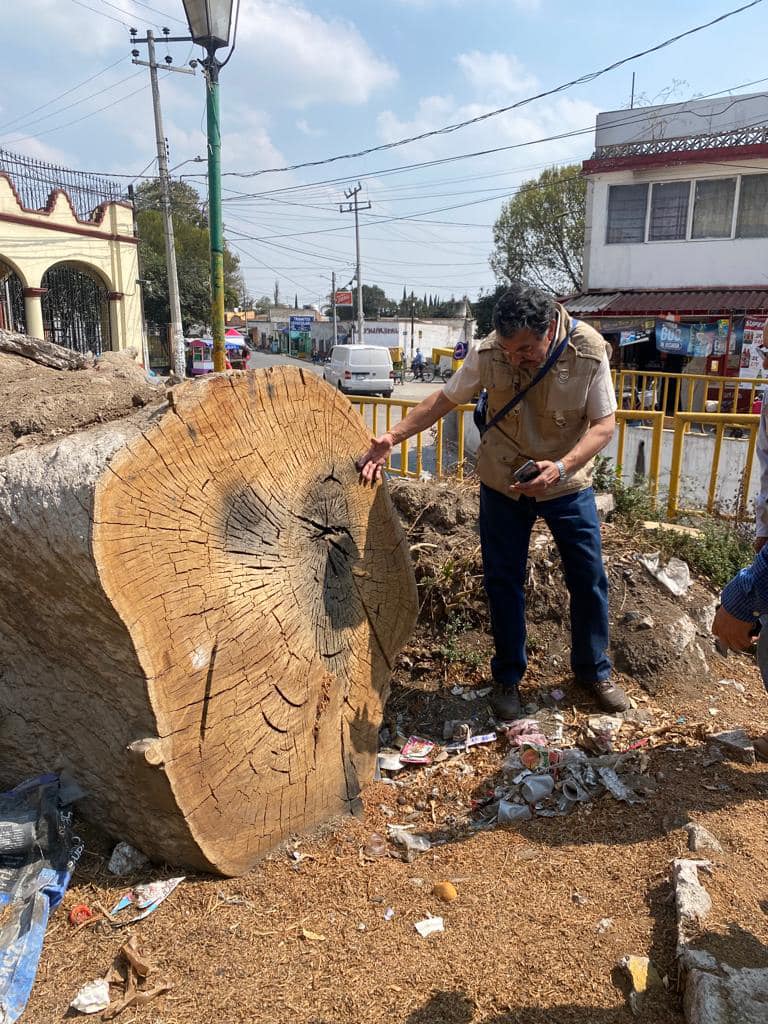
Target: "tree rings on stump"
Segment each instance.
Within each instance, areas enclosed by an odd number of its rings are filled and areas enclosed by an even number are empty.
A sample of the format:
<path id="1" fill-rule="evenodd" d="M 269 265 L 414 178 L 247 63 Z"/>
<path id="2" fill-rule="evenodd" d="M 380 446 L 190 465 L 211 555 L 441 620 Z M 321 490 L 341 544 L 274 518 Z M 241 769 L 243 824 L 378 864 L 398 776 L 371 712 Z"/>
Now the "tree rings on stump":
<path id="1" fill-rule="evenodd" d="M 99 659 L 87 652 L 89 680 L 75 701 L 59 701 L 37 742 L 38 768 L 66 766 L 91 792 L 90 813 L 152 857 L 229 874 L 241 873 L 286 836 L 356 806 L 361 788 L 373 775 L 380 722 L 394 658 L 414 626 L 418 603 L 408 547 L 385 486 L 362 487 L 354 462 L 370 441 L 358 412 L 316 376 L 298 369 L 281 367 L 190 382 L 175 390 L 171 406 L 133 430 L 113 424 L 100 430 L 124 431 L 105 445 L 103 465 L 70 484 L 88 514 L 93 581 L 84 573 L 84 593 L 67 595 L 76 612 L 97 614 L 109 624 Z M 76 737 L 86 729 L 97 737 L 78 750 Z"/>

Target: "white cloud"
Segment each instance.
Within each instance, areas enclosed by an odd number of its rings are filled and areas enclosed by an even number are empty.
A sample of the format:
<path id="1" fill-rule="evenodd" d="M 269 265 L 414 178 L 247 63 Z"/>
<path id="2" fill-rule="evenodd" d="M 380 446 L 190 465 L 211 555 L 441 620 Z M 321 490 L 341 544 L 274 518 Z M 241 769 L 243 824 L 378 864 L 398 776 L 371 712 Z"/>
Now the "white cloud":
<path id="1" fill-rule="evenodd" d="M 396 69 L 374 53 L 353 24 L 340 20 L 327 20 L 295 3 L 285 3 L 274 0 L 244 0 L 241 11 L 238 48 L 242 65 L 242 53 L 247 49 L 252 59 L 249 74 L 255 90 L 260 91 L 268 83 L 270 94 L 291 106 L 301 109 L 314 104 L 332 102 L 354 105 L 367 102 L 375 91 L 392 84 L 398 78 Z"/>
<path id="2" fill-rule="evenodd" d="M 296 123 L 296 128 L 303 134 L 309 137 L 321 137 L 327 134 L 325 130 L 312 127 L 306 119 L 299 119 Z"/>
<path id="3" fill-rule="evenodd" d="M 538 84 L 535 76 L 526 70 L 523 64 L 515 55 L 498 52 L 485 53 L 476 50 L 458 55 L 456 61 L 468 81 L 477 93 L 488 99 L 497 98 L 519 97 L 534 91 Z"/>

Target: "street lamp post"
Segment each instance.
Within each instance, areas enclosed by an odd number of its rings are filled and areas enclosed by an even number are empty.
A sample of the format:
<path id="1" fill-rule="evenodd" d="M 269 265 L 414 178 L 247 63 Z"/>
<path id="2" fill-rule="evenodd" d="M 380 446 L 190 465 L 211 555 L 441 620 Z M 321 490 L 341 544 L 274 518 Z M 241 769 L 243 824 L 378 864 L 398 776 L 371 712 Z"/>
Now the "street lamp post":
<path id="1" fill-rule="evenodd" d="M 193 41 L 206 49 L 208 55 L 202 63 L 205 72 L 207 100 L 206 104 L 208 153 L 208 171 L 211 303 L 214 370 L 218 372 L 226 369 L 224 310 L 224 246 L 221 195 L 221 139 L 219 89 L 218 83 L 220 68 L 224 65 L 216 58 L 216 50 L 229 45 L 233 0 L 182 0 Z"/>

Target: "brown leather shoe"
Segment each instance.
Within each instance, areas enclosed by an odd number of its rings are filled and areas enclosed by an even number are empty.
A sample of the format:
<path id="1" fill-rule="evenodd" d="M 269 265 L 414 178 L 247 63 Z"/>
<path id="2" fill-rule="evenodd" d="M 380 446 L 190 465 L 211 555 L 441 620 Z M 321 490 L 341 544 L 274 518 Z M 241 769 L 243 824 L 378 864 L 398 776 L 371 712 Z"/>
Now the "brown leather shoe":
<path id="1" fill-rule="evenodd" d="M 493 688 L 489 701 L 492 712 L 498 720 L 510 722 L 522 718 L 522 708 L 518 688 L 503 688 L 497 684 Z"/>
<path id="2" fill-rule="evenodd" d="M 602 709 L 609 712 L 623 712 L 629 708 L 629 701 L 623 689 L 608 679 L 591 683 L 591 687 Z"/>
<path id="3" fill-rule="evenodd" d="M 768 761 L 768 733 L 756 738 L 753 742 L 756 758 L 761 761 Z"/>

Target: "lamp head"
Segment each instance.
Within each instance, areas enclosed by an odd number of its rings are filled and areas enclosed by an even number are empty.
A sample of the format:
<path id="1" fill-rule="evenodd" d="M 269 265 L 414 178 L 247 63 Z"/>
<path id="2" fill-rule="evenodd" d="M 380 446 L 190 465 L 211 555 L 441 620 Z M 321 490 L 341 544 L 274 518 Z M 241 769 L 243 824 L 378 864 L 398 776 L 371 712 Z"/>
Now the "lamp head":
<path id="1" fill-rule="evenodd" d="M 210 52 L 229 45 L 232 14 L 233 0 L 183 0 L 186 17 L 189 25 L 190 33 L 194 42 L 204 47 Z"/>

